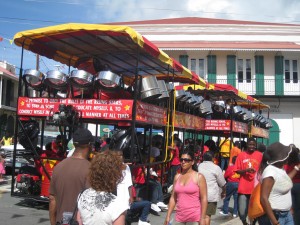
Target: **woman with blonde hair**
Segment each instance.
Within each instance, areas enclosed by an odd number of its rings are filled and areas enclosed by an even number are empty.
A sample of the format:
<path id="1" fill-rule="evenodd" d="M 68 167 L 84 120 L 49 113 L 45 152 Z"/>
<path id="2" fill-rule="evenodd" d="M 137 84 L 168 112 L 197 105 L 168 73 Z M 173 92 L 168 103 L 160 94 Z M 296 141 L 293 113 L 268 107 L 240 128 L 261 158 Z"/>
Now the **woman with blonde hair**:
<path id="1" fill-rule="evenodd" d="M 94 225 L 98 224 L 105 225 L 125 225 L 125 213 L 127 209 L 126 205 L 121 202 L 119 202 L 116 196 L 117 185 L 122 181 L 123 177 L 122 173 L 123 167 L 123 162 L 121 158 L 115 152 L 109 151 L 104 151 L 106 152 L 99 153 L 93 158 L 90 169 L 89 175 L 89 179 L 91 187 L 83 192 L 80 196 L 78 200 L 78 210 L 82 221 L 79 221 L 80 224 L 89 225 Z"/>

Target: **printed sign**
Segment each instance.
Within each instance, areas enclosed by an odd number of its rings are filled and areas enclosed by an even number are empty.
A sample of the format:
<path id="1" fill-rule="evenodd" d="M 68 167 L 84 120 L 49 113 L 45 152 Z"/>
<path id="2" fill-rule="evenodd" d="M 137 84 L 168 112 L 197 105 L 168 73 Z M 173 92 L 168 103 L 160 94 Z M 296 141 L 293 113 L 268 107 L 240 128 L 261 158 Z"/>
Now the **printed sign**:
<path id="1" fill-rule="evenodd" d="M 233 132 L 234 132 L 246 134 L 248 134 L 248 125 L 249 124 L 236 121 L 233 121 L 233 128 L 232 126 Z"/>
<path id="2" fill-rule="evenodd" d="M 205 123 L 205 130 L 220 131 L 230 131 L 230 120 L 206 120 Z"/>
<path id="3" fill-rule="evenodd" d="M 176 112 L 175 115 L 174 126 L 176 127 L 188 129 L 197 130 L 204 130 L 205 120 L 204 118 L 198 117 L 193 115 L 180 112 Z"/>
<path id="4" fill-rule="evenodd" d="M 125 120 L 127 121 L 132 120 L 132 114 L 133 100 L 115 99 L 115 100 L 85 99 L 59 99 L 39 98 L 35 98 L 19 97 L 18 104 L 18 116 L 30 116 L 41 117 L 50 116 L 59 110 L 59 104 L 71 105 L 75 108 L 82 114 L 82 118 L 100 119 L 117 120 Z M 137 111 L 136 120 L 140 122 L 145 122 L 145 123 L 161 125 L 165 126 L 166 122 L 166 110 L 160 107 L 145 103 L 141 102 L 137 102 Z"/>

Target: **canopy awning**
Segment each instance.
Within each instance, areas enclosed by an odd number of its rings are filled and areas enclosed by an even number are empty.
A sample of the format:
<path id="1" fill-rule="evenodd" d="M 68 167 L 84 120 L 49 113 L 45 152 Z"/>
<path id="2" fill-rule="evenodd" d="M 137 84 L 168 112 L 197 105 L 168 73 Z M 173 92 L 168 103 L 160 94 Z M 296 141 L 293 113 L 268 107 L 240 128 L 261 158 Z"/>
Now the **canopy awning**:
<path id="1" fill-rule="evenodd" d="M 229 84 L 215 84 L 207 83 L 206 87 L 204 87 L 200 85 L 184 85 L 176 87 L 177 91 L 178 90 L 182 89 L 188 91 L 196 95 L 200 95 L 205 97 L 208 96 L 210 100 L 214 101 L 219 100 L 220 100 L 221 97 L 223 100 L 231 99 L 235 100 L 237 104 L 243 106 L 247 108 L 251 108 L 260 109 L 269 108 L 269 106 L 263 103 L 257 99 L 240 91 L 231 85 Z"/>
<path id="2" fill-rule="evenodd" d="M 81 24 L 71 23 L 20 32 L 14 35 L 14 40 L 15 44 L 37 54 L 38 54 L 75 68 L 83 69 L 95 75 L 95 64 L 100 65 L 108 64 L 113 72 L 120 74 L 128 78 L 127 81 L 137 73 L 142 76 L 155 75 L 158 79 L 195 84 L 205 85 L 206 81 L 182 65 L 174 59 L 170 57 L 151 42 L 133 29 L 126 26 L 110 25 L 88 24 Z"/>

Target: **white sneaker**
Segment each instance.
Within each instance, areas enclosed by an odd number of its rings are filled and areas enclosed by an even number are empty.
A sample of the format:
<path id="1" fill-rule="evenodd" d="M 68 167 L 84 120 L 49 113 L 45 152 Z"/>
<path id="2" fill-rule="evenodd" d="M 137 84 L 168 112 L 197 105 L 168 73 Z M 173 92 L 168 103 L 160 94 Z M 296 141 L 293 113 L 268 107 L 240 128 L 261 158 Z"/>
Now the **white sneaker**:
<path id="1" fill-rule="evenodd" d="M 150 223 L 139 220 L 138 223 L 138 225 L 152 225 Z"/>
<path id="2" fill-rule="evenodd" d="M 228 216 L 229 214 L 227 212 L 227 214 L 222 211 L 221 211 L 218 213 L 224 216 Z"/>
<path id="3" fill-rule="evenodd" d="M 151 209 L 157 212 L 161 212 L 161 209 L 155 204 L 151 204 Z"/>
<path id="4" fill-rule="evenodd" d="M 158 207 L 163 208 L 168 208 L 168 205 L 167 205 L 162 202 L 158 202 L 157 205 Z"/>
<path id="5" fill-rule="evenodd" d="M 237 214 L 233 214 L 233 218 L 237 218 L 239 216 Z"/>

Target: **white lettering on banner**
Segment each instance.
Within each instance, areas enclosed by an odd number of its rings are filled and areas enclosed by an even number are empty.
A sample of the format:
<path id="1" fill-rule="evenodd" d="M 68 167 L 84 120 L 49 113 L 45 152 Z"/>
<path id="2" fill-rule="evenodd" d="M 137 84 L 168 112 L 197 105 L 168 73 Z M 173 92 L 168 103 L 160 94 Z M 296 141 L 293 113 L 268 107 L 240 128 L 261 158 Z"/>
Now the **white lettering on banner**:
<path id="1" fill-rule="evenodd" d="M 95 106 L 94 105 L 93 110 L 106 111 L 108 110 L 107 106 Z"/>
<path id="2" fill-rule="evenodd" d="M 94 102 L 92 103 L 97 104 L 107 104 L 108 103 L 107 100 L 102 100 L 94 99 Z"/>
<path id="3" fill-rule="evenodd" d="M 22 114 L 32 114 L 32 110 L 21 110 L 23 109 L 19 110 L 19 113 Z"/>
<path id="4" fill-rule="evenodd" d="M 82 112 L 85 113 L 86 116 L 91 117 L 100 117 L 103 115 L 101 113 L 93 112 Z"/>
<path id="5" fill-rule="evenodd" d="M 43 99 L 30 98 L 29 101 L 31 103 L 43 103 L 42 100 Z"/>
<path id="6" fill-rule="evenodd" d="M 129 119 L 130 118 L 129 114 L 117 114 L 119 120 L 120 119 Z"/>

